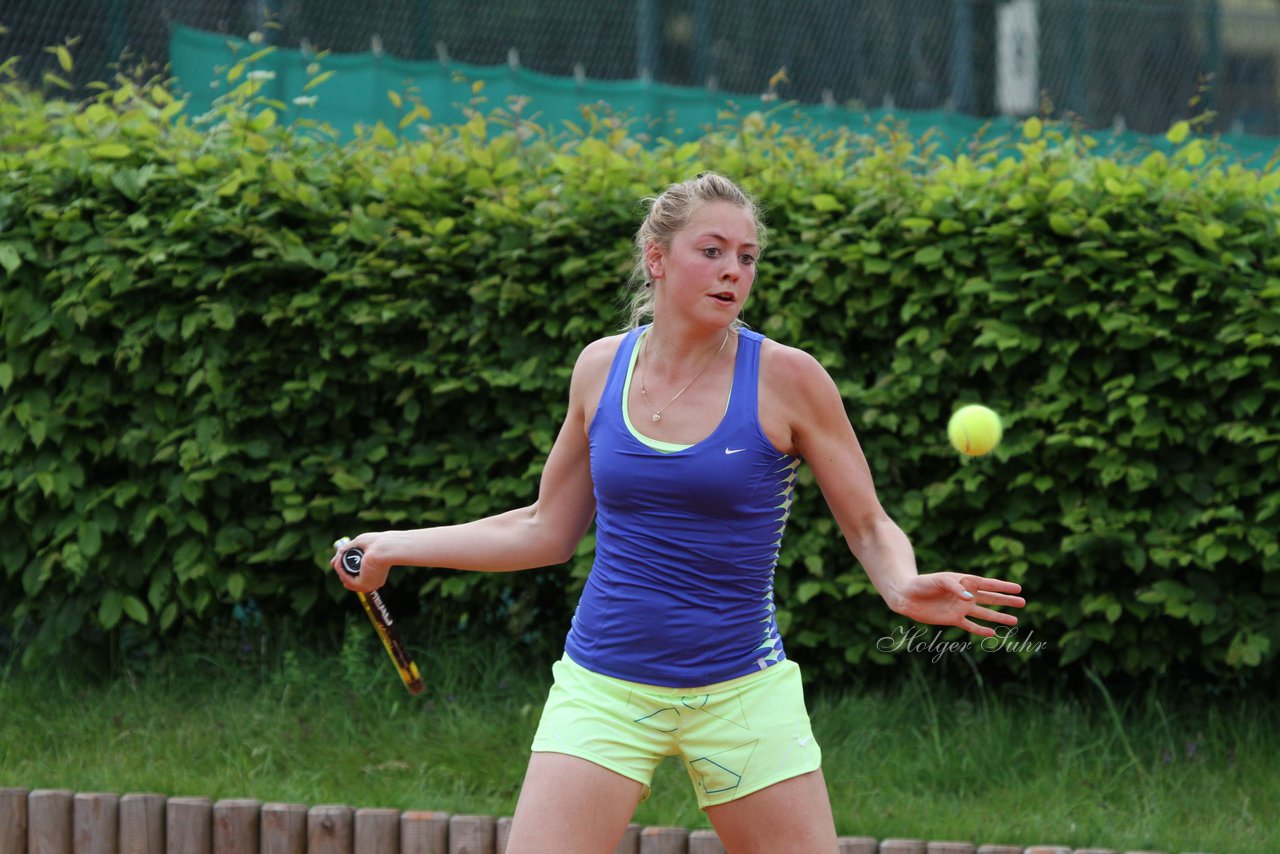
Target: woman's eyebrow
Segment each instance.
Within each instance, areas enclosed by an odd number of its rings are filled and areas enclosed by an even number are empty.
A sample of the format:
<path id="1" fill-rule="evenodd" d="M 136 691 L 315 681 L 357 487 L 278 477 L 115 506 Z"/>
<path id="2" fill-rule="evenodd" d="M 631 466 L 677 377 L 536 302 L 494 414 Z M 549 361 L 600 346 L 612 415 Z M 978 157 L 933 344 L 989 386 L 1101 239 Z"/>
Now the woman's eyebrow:
<path id="1" fill-rule="evenodd" d="M 698 239 L 711 238 L 727 244 L 732 242 L 730 239 L 716 232 L 703 232 Z M 754 242 L 749 242 L 742 244 L 745 247 L 757 248 L 758 244 Z"/>

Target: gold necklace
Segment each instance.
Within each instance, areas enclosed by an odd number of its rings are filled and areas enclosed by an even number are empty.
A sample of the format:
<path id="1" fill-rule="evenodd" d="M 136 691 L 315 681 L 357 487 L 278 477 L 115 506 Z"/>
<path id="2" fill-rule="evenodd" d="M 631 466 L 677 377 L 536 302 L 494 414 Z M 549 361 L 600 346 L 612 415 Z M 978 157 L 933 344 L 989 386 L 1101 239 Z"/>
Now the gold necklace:
<path id="1" fill-rule="evenodd" d="M 640 393 L 646 404 L 653 412 L 650 421 L 659 422 L 662 417 L 662 411 L 672 405 L 679 396 L 707 371 L 726 346 L 730 331 L 726 329 L 725 335 L 719 348 L 706 363 L 703 368 L 662 407 L 655 409 L 647 397 L 647 390 L 641 376 L 640 381 Z M 644 343 L 646 353 L 647 351 L 647 336 Z"/>

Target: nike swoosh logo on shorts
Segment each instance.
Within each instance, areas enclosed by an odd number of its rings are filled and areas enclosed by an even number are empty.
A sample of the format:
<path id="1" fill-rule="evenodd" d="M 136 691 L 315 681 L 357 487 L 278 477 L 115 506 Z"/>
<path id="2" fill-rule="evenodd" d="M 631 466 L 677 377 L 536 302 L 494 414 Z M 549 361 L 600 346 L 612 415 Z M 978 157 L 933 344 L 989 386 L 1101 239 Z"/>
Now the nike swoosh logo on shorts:
<path id="1" fill-rule="evenodd" d="M 724 453 L 727 455 L 733 454 L 740 453 L 746 450 L 745 448 L 739 449 L 731 449 L 726 447 Z"/>

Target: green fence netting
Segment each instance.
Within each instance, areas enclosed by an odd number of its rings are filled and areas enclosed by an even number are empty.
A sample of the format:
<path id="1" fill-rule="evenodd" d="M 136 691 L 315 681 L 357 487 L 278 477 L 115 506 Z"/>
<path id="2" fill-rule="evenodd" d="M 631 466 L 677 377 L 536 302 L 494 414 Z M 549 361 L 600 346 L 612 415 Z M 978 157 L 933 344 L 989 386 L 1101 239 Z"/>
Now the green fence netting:
<path id="1" fill-rule="evenodd" d="M 819 133 L 840 128 L 867 130 L 888 119 L 916 137 L 928 134 L 944 154 L 962 151 L 975 140 L 1014 135 L 1016 120 L 1002 117 L 986 119 L 943 110 L 855 110 L 833 105 L 781 104 L 763 97 L 637 80 L 597 80 L 549 75 L 510 65 L 485 66 L 458 62 L 412 61 L 376 53 L 332 54 L 319 58 L 303 50 L 279 48 L 264 52 L 242 39 L 175 25 L 170 45 L 171 71 L 188 100 L 188 114 L 205 114 L 228 87 L 227 74 L 234 65 L 261 52 L 244 73 L 256 73 L 264 85 L 259 94 L 286 104 L 290 118 L 306 117 L 331 125 L 340 136 L 349 136 L 357 125 L 397 128 L 413 99 L 430 109 L 432 122 L 447 124 L 465 122 L 468 109 L 519 108 L 521 116 L 551 129 L 563 128 L 565 122 L 581 123 L 583 107 L 605 105 L 609 111 L 644 122 L 654 138 L 698 135 L 718 123 L 723 112 L 775 111 L 779 121 Z M 1229 155 L 1249 165 L 1263 168 L 1280 149 L 1280 139 L 1225 133 L 1220 137 Z M 1103 150 L 1141 151 L 1171 148 L 1162 136 L 1118 131 L 1092 133 Z M 307 85 L 332 70 L 318 86 Z M 399 96 L 399 106 L 389 93 Z"/>

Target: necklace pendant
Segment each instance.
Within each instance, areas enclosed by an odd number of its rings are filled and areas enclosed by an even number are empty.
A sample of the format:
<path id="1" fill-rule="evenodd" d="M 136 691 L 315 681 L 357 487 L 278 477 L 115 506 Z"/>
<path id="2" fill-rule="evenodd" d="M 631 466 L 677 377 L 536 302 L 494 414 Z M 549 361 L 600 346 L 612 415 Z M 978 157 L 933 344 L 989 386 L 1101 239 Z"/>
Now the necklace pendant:
<path id="1" fill-rule="evenodd" d="M 651 419 L 654 423 L 660 421 L 662 416 L 658 413 L 654 413 L 651 417 Z"/>

